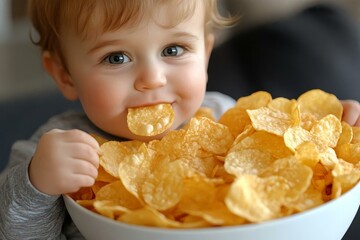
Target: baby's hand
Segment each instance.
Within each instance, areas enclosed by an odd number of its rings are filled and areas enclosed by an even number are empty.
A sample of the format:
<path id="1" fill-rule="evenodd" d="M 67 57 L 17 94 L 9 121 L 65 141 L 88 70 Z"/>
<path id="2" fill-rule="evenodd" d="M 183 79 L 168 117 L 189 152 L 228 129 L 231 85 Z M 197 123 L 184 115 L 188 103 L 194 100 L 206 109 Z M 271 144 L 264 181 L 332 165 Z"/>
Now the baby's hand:
<path id="1" fill-rule="evenodd" d="M 98 157 L 99 146 L 95 139 L 85 132 L 78 130 L 68 130 L 66 131 L 55 129 L 44 134 L 40 139 L 37 148 L 30 165 L 29 170 L 29 177 L 31 182 L 35 188 L 44 193 L 50 195 L 57 195 L 65 193 L 75 192 L 81 187 L 92 186 L 98 173 L 97 169 L 99 165 L 99 155 Z"/>
<path id="2" fill-rule="evenodd" d="M 355 126 L 360 127 L 360 104 L 358 101 L 352 100 L 342 100 L 341 102 L 343 106 L 343 120 L 352 126 Z"/>

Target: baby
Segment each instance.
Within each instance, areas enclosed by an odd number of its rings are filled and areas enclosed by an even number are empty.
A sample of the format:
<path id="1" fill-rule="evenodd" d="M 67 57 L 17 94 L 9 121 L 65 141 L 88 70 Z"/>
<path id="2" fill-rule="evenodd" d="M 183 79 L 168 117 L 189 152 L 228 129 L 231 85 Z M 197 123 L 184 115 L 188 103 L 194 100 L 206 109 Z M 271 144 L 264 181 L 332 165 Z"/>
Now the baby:
<path id="1" fill-rule="evenodd" d="M 214 42 L 214 28 L 233 24 L 233 19 L 221 17 L 215 0 L 32 0 L 29 9 L 33 23 L 40 36 L 36 43 L 42 48 L 42 60 L 45 69 L 54 80 L 64 97 L 70 100 L 80 100 L 84 113 L 69 112 L 53 117 L 34 134 L 29 140 L 16 142 L 12 149 L 9 166 L 0 182 L 1 196 L 0 201 L 0 239 L 84 239 L 81 235 L 66 212 L 61 194 L 75 192 L 81 187 L 92 186 L 98 173 L 99 159 L 99 145 L 89 133 L 94 133 L 110 139 L 148 141 L 161 138 L 169 131 L 178 128 L 190 119 L 201 105 L 211 106 L 218 117 L 236 102 L 232 99 L 219 93 L 206 93 L 207 73 L 208 62 Z M 132 133 L 127 124 L 127 109 L 155 105 L 160 103 L 171 104 L 175 117 L 172 125 L 166 132 L 152 137 L 139 136 Z M 345 109 L 351 109 L 345 114 L 358 119 L 360 112 L 357 102 L 350 101 Z"/>

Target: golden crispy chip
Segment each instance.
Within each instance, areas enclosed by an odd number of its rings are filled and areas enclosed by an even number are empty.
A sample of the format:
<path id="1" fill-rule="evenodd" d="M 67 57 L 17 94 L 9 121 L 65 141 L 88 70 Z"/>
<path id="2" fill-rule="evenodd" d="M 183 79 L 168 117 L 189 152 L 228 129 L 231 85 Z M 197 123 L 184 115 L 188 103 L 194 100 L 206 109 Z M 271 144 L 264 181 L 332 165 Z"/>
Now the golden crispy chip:
<path id="1" fill-rule="evenodd" d="M 360 171 L 357 169 L 353 169 L 350 173 L 341 175 L 334 177 L 333 184 L 333 187 L 335 187 L 334 185 L 337 185 L 339 189 L 340 187 L 341 192 L 334 196 L 331 197 L 334 198 L 341 196 L 339 195 L 342 194 L 346 192 L 352 188 L 359 182 L 360 178 Z M 337 190 L 333 188 L 332 191 L 336 191 Z"/>
<path id="2" fill-rule="evenodd" d="M 344 122 L 341 122 L 342 129 L 341 134 L 337 143 L 337 146 L 339 146 L 343 144 L 348 144 L 352 142 L 353 137 L 354 133 L 353 132 L 353 128 L 347 123 L 343 121 Z"/>
<path id="3" fill-rule="evenodd" d="M 166 218 L 166 216 L 158 211 L 150 207 L 146 206 L 143 208 L 132 211 L 129 211 L 120 216 L 117 220 L 127 223 L 131 224 L 147 226 L 153 226 L 166 228 L 173 227 L 181 227 L 179 222 Z"/>
<path id="4" fill-rule="evenodd" d="M 240 141 L 239 138 L 237 144 L 231 148 L 229 152 L 231 152 L 238 149 L 257 149 L 270 154 L 275 158 L 283 158 L 292 155 L 292 153 L 285 145 L 283 138 L 279 136 L 267 132 L 261 131 L 257 131 L 252 134 L 245 137 Z"/>
<path id="5" fill-rule="evenodd" d="M 272 100 L 272 96 L 267 92 L 262 91 L 258 91 L 248 96 L 242 97 L 238 99 L 235 107 L 239 107 L 245 109 L 255 109 L 267 106 L 270 101 Z"/>
<path id="6" fill-rule="evenodd" d="M 256 130 L 261 131 L 265 131 L 279 136 L 283 136 L 283 135 L 288 128 L 294 125 L 294 122 L 291 116 L 291 115 L 288 114 L 275 109 L 265 108 L 267 107 L 263 107 L 258 109 L 252 110 L 247 110 L 247 112 L 251 120 L 253 126 Z"/>
<path id="7" fill-rule="evenodd" d="M 304 143 L 308 142 L 312 142 L 314 138 L 312 134 L 308 131 L 298 126 L 294 126 L 296 127 L 289 128 L 284 134 L 284 141 L 286 146 L 294 152 L 296 151 L 296 148 Z"/>
<path id="8" fill-rule="evenodd" d="M 292 210 L 295 212 L 302 212 L 320 205 L 324 203 L 321 192 L 316 189 L 311 185 L 310 185 L 308 189 L 302 194 L 300 196 L 297 200 L 286 205 L 287 208 Z"/>
<path id="9" fill-rule="evenodd" d="M 333 169 L 338 163 L 338 159 L 335 151 L 331 148 L 326 148 L 326 150 L 321 152 L 320 151 L 319 158 L 320 162 L 325 168 L 329 169 Z"/>
<path id="10" fill-rule="evenodd" d="M 222 165 L 223 165 L 218 158 L 213 156 L 211 157 L 202 157 L 204 158 L 196 157 L 192 157 L 188 156 L 190 157 L 184 157 L 179 159 L 182 163 L 195 172 L 203 176 L 205 176 L 210 177 L 208 178 L 214 177 L 214 169 Z"/>
<path id="11" fill-rule="evenodd" d="M 143 144 L 140 147 L 137 153 L 133 153 L 128 155 L 125 155 L 123 159 L 118 166 L 118 175 L 123 184 L 127 190 L 135 196 L 141 201 L 142 200 L 141 195 L 141 189 L 143 184 L 148 177 L 151 173 L 154 166 L 155 159 L 154 157 L 154 153 Z M 158 164 L 163 164 L 159 160 Z"/>
<path id="12" fill-rule="evenodd" d="M 89 200 L 76 200 L 77 203 L 82 206 L 92 211 L 94 211 L 94 209 L 93 204 L 95 200 L 93 199 Z"/>
<path id="13" fill-rule="evenodd" d="M 100 164 L 104 169 L 107 172 L 112 176 L 116 178 L 118 178 L 118 167 L 120 163 L 124 158 L 124 157 L 129 155 L 133 153 L 133 152 L 137 152 L 137 148 L 139 147 L 141 143 L 137 141 L 125 142 L 110 141 L 101 145 L 101 148 L 102 154 L 100 157 Z"/>
<path id="14" fill-rule="evenodd" d="M 283 200 L 284 204 L 298 199 L 300 195 L 304 193 L 309 186 L 310 186 L 313 175 L 312 169 L 304 165 L 298 163 L 295 157 L 290 157 L 286 158 L 278 159 L 261 174 L 262 177 L 276 176 L 280 176 L 286 179 L 287 189 L 285 197 Z"/>
<path id="15" fill-rule="evenodd" d="M 247 125 L 251 123 L 250 119 L 245 109 L 239 107 L 235 107 L 227 110 L 220 118 L 218 122 L 228 127 L 233 136 L 233 137 L 237 137 L 240 133 L 242 133 Z"/>
<path id="16" fill-rule="evenodd" d="M 146 106 L 147 107 L 130 108 L 128 109 L 127 122 L 130 131 L 135 134 L 141 136 L 154 136 L 160 134 L 164 132 L 169 128 L 170 128 L 174 120 L 175 115 L 171 104 L 156 104 L 158 105 Z"/>
<path id="17" fill-rule="evenodd" d="M 314 169 L 316 164 L 319 162 L 320 158 L 320 154 L 318 149 L 314 143 L 312 142 L 305 142 L 301 144 L 296 148 L 295 157 L 299 162 L 300 163 L 309 167 L 312 169 Z"/>
<path id="18" fill-rule="evenodd" d="M 312 127 L 316 124 L 318 120 L 317 119 L 315 116 L 307 112 L 301 112 L 300 115 L 301 123 L 300 121 L 300 126 L 304 129 L 308 131 L 310 131 Z"/>
<path id="19" fill-rule="evenodd" d="M 319 89 L 314 89 L 307 92 L 299 96 L 297 100 L 302 113 L 309 113 L 315 116 L 319 120 L 326 116 L 326 115 L 331 114 L 335 116 L 341 121 L 342 116 L 343 108 L 341 103 L 335 95 L 325 92 Z"/>
<path id="20" fill-rule="evenodd" d="M 188 175 L 188 170 L 184 164 L 179 160 L 170 163 L 158 169 L 148 176 L 142 187 L 142 195 L 144 200 L 147 205 L 155 209 L 162 211 L 173 207 L 180 201 L 183 189 L 183 182 L 184 178 Z"/>
<path id="21" fill-rule="evenodd" d="M 284 112 L 290 115 L 293 121 L 293 125 L 299 125 L 301 121 L 301 117 L 299 107 L 297 101 L 293 99 L 291 100 L 284 98 L 280 97 L 275 99 L 274 99 L 269 103 L 267 107 L 271 109 L 280 110 L 278 111 Z"/>
<path id="22" fill-rule="evenodd" d="M 180 202 L 178 206 L 178 209 L 193 216 L 197 216 L 202 218 L 209 223 L 213 225 L 234 225 L 243 224 L 245 221 L 245 219 L 235 215 L 228 210 L 222 199 L 217 198 L 218 189 L 216 185 L 210 181 L 208 181 L 204 178 L 196 175 L 191 178 L 184 181 L 184 191 Z"/>
<path id="23" fill-rule="evenodd" d="M 171 131 L 165 136 L 160 140 L 154 140 L 150 142 L 149 141 L 148 148 L 153 150 L 154 151 L 169 157 L 172 161 L 182 156 L 186 156 L 187 154 L 185 153 L 193 153 L 192 151 L 188 151 L 188 149 L 184 147 L 184 137 L 186 133 L 186 130 L 182 129 L 174 131 Z"/>
<path id="24" fill-rule="evenodd" d="M 212 109 L 207 107 L 202 107 L 195 113 L 194 117 L 196 118 L 205 117 L 210 119 L 211 120 L 215 121 L 215 119 L 214 114 Z"/>
<path id="25" fill-rule="evenodd" d="M 94 195 L 94 194 L 91 187 L 83 187 L 78 190 L 78 191 L 73 193 L 69 193 L 68 195 L 75 200 L 89 200 L 93 199 Z"/>
<path id="26" fill-rule="evenodd" d="M 118 202 L 114 200 L 95 200 L 93 204 L 95 210 L 102 215 L 112 219 L 116 219 L 117 218 L 124 213 L 129 211 L 128 209 L 118 204 Z"/>
<path id="27" fill-rule="evenodd" d="M 103 187 L 108 184 L 109 184 L 109 182 L 105 182 L 96 180 L 93 186 L 91 187 L 93 192 L 96 198 L 96 196 L 97 192 Z"/>
<path id="28" fill-rule="evenodd" d="M 356 144 L 356 143 L 360 143 L 360 127 L 358 127 L 352 126 L 353 135 L 353 139 L 352 139 L 351 143 Z"/>
<path id="29" fill-rule="evenodd" d="M 314 125 L 310 131 L 311 133 L 321 140 L 322 144 L 324 144 L 329 147 L 335 147 L 342 131 L 342 128 L 341 123 L 334 115 L 330 114 L 321 119 L 321 120 Z"/>
<path id="30" fill-rule="evenodd" d="M 112 200 L 118 204 L 116 205 L 119 205 L 128 209 L 137 209 L 141 207 L 143 207 L 142 206 L 138 199 L 127 190 L 124 186 L 120 180 L 110 183 L 103 187 L 97 192 L 95 200 Z"/>
<path id="31" fill-rule="evenodd" d="M 232 151 L 226 156 L 224 165 L 225 169 L 228 173 L 232 174 L 237 177 L 239 177 L 244 174 L 253 174 L 257 175 L 266 169 L 275 159 L 269 153 L 263 152 L 257 149 L 241 149 L 239 150 Z"/>
<path id="32" fill-rule="evenodd" d="M 98 175 L 96 179 L 96 181 L 102 182 L 106 182 L 109 183 L 117 180 L 119 179 L 111 175 L 107 172 L 104 169 L 101 165 L 100 165 L 98 169 Z M 106 165 L 105 163 L 104 165 Z"/>
<path id="33" fill-rule="evenodd" d="M 343 144 L 339 146 L 336 147 L 335 150 L 338 157 L 343 159 L 348 162 L 355 164 L 360 162 L 360 143 L 356 143 L 354 144 Z"/>
<path id="34" fill-rule="evenodd" d="M 193 118 L 190 122 L 189 127 L 185 134 L 184 139 L 188 149 L 192 149 L 192 146 L 198 146 L 195 148 L 199 148 L 207 152 L 218 155 L 225 155 L 228 150 L 231 146 L 234 140 L 232 135 L 227 127 L 218 123 L 214 122 L 207 118 Z"/>
<path id="35" fill-rule="evenodd" d="M 272 176 L 265 178 L 261 178 L 255 175 L 242 175 L 241 177 L 237 178 L 230 188 L 228 194 L 225 199 L 225 204 L 231 212 L 252 222 L 260 222 L 280 217 L 282 216 L 281 210 L 281 206 L 285 198 L 288 187 L 286 179 L 280 176 Z"/>

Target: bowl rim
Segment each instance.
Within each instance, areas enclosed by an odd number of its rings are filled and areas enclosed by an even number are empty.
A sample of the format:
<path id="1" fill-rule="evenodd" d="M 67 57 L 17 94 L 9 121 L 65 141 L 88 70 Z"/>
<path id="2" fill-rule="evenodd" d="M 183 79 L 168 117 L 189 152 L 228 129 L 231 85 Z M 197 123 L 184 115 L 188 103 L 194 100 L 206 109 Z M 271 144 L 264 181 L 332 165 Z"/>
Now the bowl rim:
<path id="1" fill-rule="evenodd" d="M 323 211 L 329 206 L 336 204 L 341 204 L 338 202 L 343 201 L 347 198 L 351 197 L 352 193 L 359 191 L 360 194 L 360 181 L 348 191 L 343 194 L 339 197 L 322 204 L 311 209 L 306 210 L 301 212 L 278 218 L 269 220 L 263 222 L 257 223 L 252 223 L 240 225 L 225 226 L 217 227 L 190 228 L 168 228 L 149 226 L 138 225 L 130 224 L 114 220 L 106 217 L 100 214 L 94 212 L 80 205 L 67 194 L 62 195 L 66 205 L 66 201 L 72 204 L 77 208 L 84 211 L 84 213 L 95 218 L 106 222 L 112 225 L 120 226 L 126 228 L 130 230 L 142 231 L 156 233 L 178 233 L 182 234 L 186 233 L 217 232 L 217 233 L 222 232 L 237 231 L 241 229 L 248 230 L 261 227 L 272 227 L 275 225 L 281 224 L 285 221 L 295 221 L 299 218 L 306 216 L 315 212 Z M 360 207 L 360 202 L 358 204 Z"/>

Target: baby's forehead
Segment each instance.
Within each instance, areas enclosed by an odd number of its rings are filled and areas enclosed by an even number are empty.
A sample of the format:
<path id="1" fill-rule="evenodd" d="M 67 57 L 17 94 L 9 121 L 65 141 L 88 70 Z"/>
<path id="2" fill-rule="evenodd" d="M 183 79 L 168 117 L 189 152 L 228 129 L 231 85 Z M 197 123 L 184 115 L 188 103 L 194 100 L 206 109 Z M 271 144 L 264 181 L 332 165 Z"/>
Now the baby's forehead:
<path id="1" fill-rule="evenodd" d="M 116 31 L 124 26 L 128 28 L 136 28 L 139 24 L 152 18 L 152 20 L 156 21 L 163 26 L 171 28 L 188 19 L 191 18 L 201 5 L 202 1 L 194 0 L 165 0 L 151 1 L 147 0 L 135 1 L 126 1 L 111 0 L 107 1 L 95 1 L 87 5 L 85 0 L 84 5 L 66 12 L 64 18 L 64 28 L 72 27 L 77 35 L 78 35 L 83 39 L 94 39 L 106 32 Z M 166 19 L 163 18 L 165 14 Z"/>

